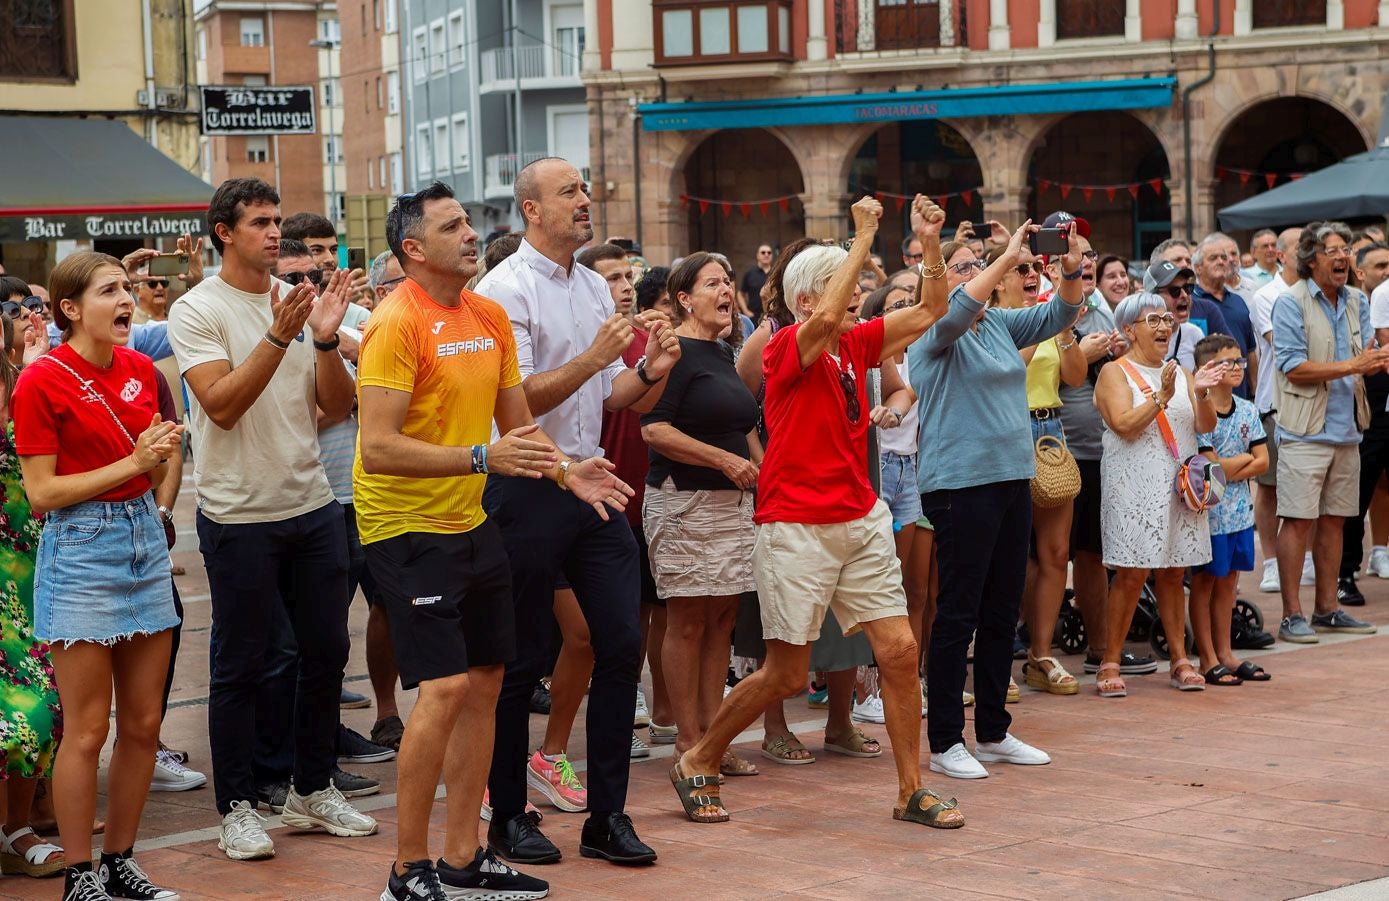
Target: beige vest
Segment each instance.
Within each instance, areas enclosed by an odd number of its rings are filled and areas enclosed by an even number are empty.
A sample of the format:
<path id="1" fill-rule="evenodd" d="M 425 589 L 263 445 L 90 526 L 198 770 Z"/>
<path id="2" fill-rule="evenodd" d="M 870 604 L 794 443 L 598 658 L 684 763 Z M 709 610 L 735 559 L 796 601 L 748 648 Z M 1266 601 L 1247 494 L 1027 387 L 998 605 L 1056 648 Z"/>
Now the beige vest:
<path id="1" fill-rule="evenodd" d="M 1329 393 L 1329 383 L 1295 384 L 1275 365 L 1275 397 L 1278 426 L 1292 435 L 1315 435 L 1324 429 Z M 1335 329 L 1311 293 L 1305 280 L 1299 280 L 1290 287 L 1289 292 L 1300 308 L 1306 333 L 1308 361 L 1315 363 L 1337 362 Z M 1360 308 L 1365 299 L 1359 291 L 1350 289 L 1346 303 L 1346 312 L 1349 328 L 1351 356 L 1359 356 L 1364 346 L 1361 331 Z M 1357 426 L 1363 432 L 1370 423 L 1370 412 L 1363 379 L 1357 375 L 1352 382 Z"/>

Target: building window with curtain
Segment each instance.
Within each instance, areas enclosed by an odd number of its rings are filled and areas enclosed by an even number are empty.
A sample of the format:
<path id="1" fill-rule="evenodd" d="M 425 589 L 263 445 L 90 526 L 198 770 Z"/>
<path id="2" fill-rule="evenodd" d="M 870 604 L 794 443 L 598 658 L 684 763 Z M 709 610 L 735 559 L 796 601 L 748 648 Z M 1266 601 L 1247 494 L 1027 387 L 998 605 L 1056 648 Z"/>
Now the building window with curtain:
<path id="1" fill-rule="evenodd" d="M 734 2 L 723 0 L 653 0 L 656 58 L 656 66 L 761 61 L 790 61 L 790 24 L 791 0 L 761 0 L 757 2 Z"/>
<path id="2" fill-rule="evenodd" d="M 1257 29 L 1297 26 L 1310 26 L 1325 25 L 1327 21 L 1327 0 L 1253 0 L 1252 5 L 1252 26 Z"/>
<path id="3" fill-rule="evenodd" d="M 1068 39 L 1113 36 L 1124 36 L 1125 30 L 1126 0 L 1056 0 L 1056 35 L 1058 39 Z"/>
<path id="4" fill-rule="evenodd" d="M 0 76 L 23 79 L 73 81 L 76 77 L 74 12 L 71 0 L 0 0 Z"/>

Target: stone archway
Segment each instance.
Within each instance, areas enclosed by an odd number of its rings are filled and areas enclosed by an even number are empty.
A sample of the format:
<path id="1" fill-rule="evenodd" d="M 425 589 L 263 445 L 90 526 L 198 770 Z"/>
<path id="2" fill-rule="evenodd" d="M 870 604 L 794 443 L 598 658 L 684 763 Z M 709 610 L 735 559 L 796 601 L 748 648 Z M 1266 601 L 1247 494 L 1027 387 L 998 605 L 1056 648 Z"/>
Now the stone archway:
<path id="1" fill-rule="evenodd" d="M 934 198 L 946 197 L 946 220 L 948 227 L 966 219 L 978 222 L 984 219 L 984 177 L 979 159 L 970 142 L 953 124 L 940 120 L 909 120 L 886 124 L 868 135 L 850 161 L 847 177 L 847 192 L 854 197 L 880 192 L 901 195 L 926 194 Z M 901 268 L 900 243 L 909 232 L 909 201 L 904 201 L 899 211 L 894 198 L 887 198 L 877 248 L 889 273 Z"/>
<path id="2" fill-rule="evenodd" d="M 1027 212 L 1036 223 L 1058 209 L 1088 220 L 1093 228 L 1091 242 L 1099 252 L 1113 252 L 1132 259 L 1146 259 L 1153 247 L 1172 234 L 1172 208 L 1166 185 L 1158 192 L 1150 185 L 1154 179 L 1168 179 L 1171 173 L 1168 156 L 1159 137 L 1145 124 L 1127 112 L 1106 111 L 1072 114 L 1055 122 L 1038 138 L 1028 165 L 1029 183 L 1033 185 Z M 1120 185 L 1114 190 L 1094 189 L 1087 198 L 1080 188 L 1073 188 L 1062 198 L 1063 185 Z M 1137 184 L 1137 198 L 1124 186 Z"/>

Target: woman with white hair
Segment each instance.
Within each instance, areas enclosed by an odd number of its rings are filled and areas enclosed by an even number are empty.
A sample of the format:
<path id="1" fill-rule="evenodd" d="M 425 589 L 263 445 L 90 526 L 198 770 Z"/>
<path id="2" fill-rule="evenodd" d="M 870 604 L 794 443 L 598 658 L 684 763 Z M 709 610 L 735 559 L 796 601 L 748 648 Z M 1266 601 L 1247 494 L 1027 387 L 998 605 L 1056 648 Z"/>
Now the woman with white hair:
<path id="1" fill-rule="evenodd" d="M 1018 310 L 985 306 L 1007 273 L 1019 265 L 1024 238 L 1036 228 L 1029 221 L 1019 228 L 985 270 L 950 292 L 948 311 L 908 352 L 912 386 L 921 399 L 920 417 L 919 480 L 924 512 L 936 528 L 940 587 L 927 667 L 928 727 L 932 770 L 957 778 L 985 778 L 988 774 L 980 761 L 1036 765 L 1050 763 L 1050 756 L 1008 734 L 1011 718 L 1004 709 L 1011 673 L 1013 641 L 1024 585 L 1032 518 L 1029 482 L 1035 471 L 1024 362 L 1019 350 L 1047 340 L 1075 321 L 1082 309 L 1082 251 L 1073 232 L 1063 262 L 1058 299 Z M 968 647 L 974 639 L 977 753 L 972 756 L 965 747 L 963 693 Z"/>
<path id="2" fill-rule="evenodd" d="M 917 647 L 908 621 L 906 600 L 892 538 L 890 510 L 877 496 L 868 478 L 867 437 L 870 420 L 865 384 L 868 371 L 893 358 L 928 329 L 945 309 L 945 265 L 939 258 L 939 232 L 945 213 L 920 195 L 912 205 L 922 226 L 918 234 L 930 264 L 919 278 L 920 303 L 867 322 L 856 320 L 860 299 L 858 276 L 865 264 L 883 207 L 869 196 L 853 204 L 855 239 L 848 253 L 833 247 L 809 247 L 786 268 L 783 290 L 797 321 L 777 331 L 762 354 L 766 383 L 764 411 L 770 438 L 758 477 L 757 526 L 753 560 L 766 643 L 766 665 L 733 688 L 699 742 L 680 756 L 669 775 L 687 816 L 700 823 L 729 819 L 719 797 L 718 766 L 730 742 L 765 710 L 769 702 L 802 690 L 810 658 L 810 644 L 819 634 L 827 610 L 832 609 L 846 635 L 865 631 L 878 661 L 886 716 L 899 782 L 893 817 L 938 828 L 958 828 L 965 820 L 955 804 L 920 786 L 920 697 L 916 671 Z"/>
<path id="3" fill-rule="evenodd" d="M 1218 417 L 1208 390 L 1219 382 L 1221 370 L 1210 362 L 1192 376 L 1174 360 L 1165 360 L 1176 321 L 1163 298 L 1149 292 L 1127 296 L 1115 310 L 1116 325 L 1129 343 L 1129 352 L 1101 371 L 1095 387 L 1095 403 L 1108 429 L 1103 435 L 1101 524 L 1105 567 L 1114 571 L 1107 602 L 1108 633 L 1096 685 L 1101 697 L 1123 697 L 1128 692 L 1120 673 L 1120 655 L 1143 583 L 1152 571 L 1161 618 L 1172 649 L 1171 684 L 1182 691 L 1202 690 L 1205 680 L 1184 654 L 1185 614 L 1183 570 L 1212 560 L 1207 513 L 1190 510 L 1173 489 L 1173 479 L 1181 462 L 1198 452 L 1197 433 L 1213 431 Z"/>

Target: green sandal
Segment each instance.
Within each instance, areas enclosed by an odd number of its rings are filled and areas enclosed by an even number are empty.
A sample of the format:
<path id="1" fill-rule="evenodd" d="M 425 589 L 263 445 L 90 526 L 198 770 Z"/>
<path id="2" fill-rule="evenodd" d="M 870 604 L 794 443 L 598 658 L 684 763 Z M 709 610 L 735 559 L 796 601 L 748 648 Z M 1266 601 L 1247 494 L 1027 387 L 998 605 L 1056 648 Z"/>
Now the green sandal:
<path id="1" fill-rule="evenodd" d="M 929 789 L 921 788 L 913 794 L 905 808 L 895 807 L 893 813 L 893 819 L 923 824 L 935 828 L 948 829 L 961 828 L 964 824 L 964 819 L 942 821 L 941 816 L 944 812 L 958 809 L 958 802 L 954 798 L 946 801 Z M 923 807 L 925 798 L 933 799 L 935 803 L 928 807 Z"/>
<path id="2" fill-rule="evenodd" d="M 670 779 L 680 799 L 685 813 L 691 821 L 699 823 L 715 823 L 726 822 L 730 819 L 727 810 L 722 806 L 719 791 L 718 776 L 698 774 L 685 776 L 678 761 L 670 772 Z M 701 813 L 701 808 L 718 808 L 716 813 Z"/>
<path id="3" fill-rule="evenodd" d="M 762 756 L 777 763 L 785 765 L 807 765 L 816 762 L 816 758 L 812 755 L 804 758 L 797 758 L 788 756 L 792 753 L 800 751 L 808 752 L 804 745 L 793 735 L 779 737 L 769 743 L 764 739 L 761 750 Z"/>

